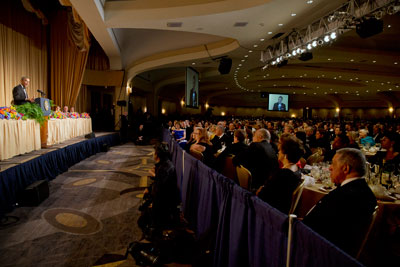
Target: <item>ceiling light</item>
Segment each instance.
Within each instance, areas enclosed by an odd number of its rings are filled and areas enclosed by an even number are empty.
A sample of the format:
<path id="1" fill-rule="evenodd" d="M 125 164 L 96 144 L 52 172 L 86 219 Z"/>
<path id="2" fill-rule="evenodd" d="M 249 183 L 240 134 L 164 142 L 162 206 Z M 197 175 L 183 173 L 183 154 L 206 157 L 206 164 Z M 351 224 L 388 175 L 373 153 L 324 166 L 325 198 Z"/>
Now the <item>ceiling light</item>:
<path id="1" fill-rule="evenodd" d="M 246 58 L 249 56 L 247 55 L 243 56 Z"/>
<path id="2" fill-rule="evenodd" d="M 354 59 L 349 60 L 352 62 L 354 62 Z"/>
<path id="3" fill-rule="evenodd" d="M 376 90 L 379 92 L 380 90 L 381 89 Z"/>
<path id="4" fill-rule="evenodd" d="M 242 58 L 241 62 L 245 62 L 244 58 L 243 60 Z"/>
<path id="5" fill-rule="evenodd" d="M 301 54 L 302 53 L 302 49 L 301 48 L 297 48 L 296 50 L 297 54 Z"/>
<path id="6" fill-rule="evenodd" d="M 310 4 L 314 3 L 313 2 L 313 0 L 309 0 L 305 3 Z"/>
<path id="7" fill-rule="evenodd" d="M 255 48 L 259 46 L 256 44 L 252 46 Z"/>
<path id="8" fill-rule="evenodd" d="M 321 45 L 325 42 L 321 39 L 318 40 L 318 45 Z"/>
<path id="9" fill-rule="evenodd" d="M 290 58 L 291 56 L 290 52 L 289 54 L 288 52 L 286 55 L 286 58 Z M 293 55 L 294 57 L 296 53 L 295 52 L 295 51 L 292 52 L 294 53 Z"/>
<path id="10" fill-rule="evenodd" d="M 336 32 L 332 32 L 330 35 L 330 37 L 332 40 L 336 39 L 337 35 Z"/>
<path id="11" fill-rule="evenodd" d="M 269 36 L 270 35 L 274 32 L 268 32 Z"/>
<path id="12" fill-rule="evenodd" d="M 251 53 L 254 51 L 250 50 L 247 52 Z"/>
<path id="13" fill-rule="evenodd" d="M 293 92 L 293 94 L 296 94 L 296 92 Z"/>
<path id="14" fill-rule="evenodd" d="M 238 65 L 239 67 L 243 65 L 241 64 Z"/>
<path id="15" fill-rule="evenodd" d="M 306 92 L 302 93 L 305 95 L 306 95 Z"/>
<path id="16" fill-rule="evenodd" d="M 276 60 L 277 64 L 278 63 L 280 62 L 280 58 L 278 57 Z"/>
<path id="17" fill-rule="evenodd" d="M 397 63 L 399 62 L 394 62 L 395 65 L 399 64 Z"/>
<path id="18" fill-rule="evenodd" d="M 293 50 L 292 53 L 293 56 L 296 56 L 297 53 L 296 50 Z"/>
<path id="19" fill-rule="evenodd" d="M 350 92 L 346 91 L 346 95 L 347 94 Z"/>
<path id="20" fill-rule="evenodd" d="M 327 92 L 324 92 L 324 94 L 327 94 Z"/>
<path id="21" fill-rule="evenodd" d="M 276 63 L 276 61 L 272 61 L 271 64 L 271 65 L 275 65 Z"/>
<path id="22" fill-rule="evenodd" d="M 260 41 L 262 42 L 266 39 L 263 38 L 261 38 Z"/>
<path id="23" fill-rule="evenodd" d="M 193 62 L 192 65 L 195 65 L 197 63 Z"/>
<path id="24" fill-rule="evenodd" d="M 329 34 L 328 36 L 327 34 L 324 38 L 324 42 L 329 42 L 330 40 Z"/>
<path id="25" fill-rule="evenodd" d="M 316 47 L 317 46 L 317 42 L 318 41 L 314 40 L 311 45 L 313 46 L 311 47 Z"/>
<path id="26" fill-rule="evenodd" d="M 283 24 L 281 23 L 279 24 L 277 25 L 279 26 L 283 26 Z"/>
<path id="27" fill-rule="evenodd" d="M 374 61 L 371 62 L 376 63 L 375 59 Z"/>
<path id="28" fill-rule="evenodd" d="M 389 88 L 389 91 L 392 91 L 392 88 Z"/>
<path id="29" fill-rule="evenodd" d="M 312 44 L 310 43 L 307 44 L 307 49 L 310 50 L 312 49 Z"/>
<path id="30" fill-rule="evenodd" d="M 318 94 L 314 92 L 314 95 Z"/>
<path id="31" fill-rule="evenodd" d="M 293 17 L 297 15 L 294 13 L 291 14 L 292 18 Z"/>
<path id="32" fill-rule="evenodd" d="M 328 61 L 331 61 L 331 58 L 328 58 Z"/>
<path id="33" fill-rule="evenodd" d="M 391 28 L 391 25 L 386 26 L 389 28 Z"/>

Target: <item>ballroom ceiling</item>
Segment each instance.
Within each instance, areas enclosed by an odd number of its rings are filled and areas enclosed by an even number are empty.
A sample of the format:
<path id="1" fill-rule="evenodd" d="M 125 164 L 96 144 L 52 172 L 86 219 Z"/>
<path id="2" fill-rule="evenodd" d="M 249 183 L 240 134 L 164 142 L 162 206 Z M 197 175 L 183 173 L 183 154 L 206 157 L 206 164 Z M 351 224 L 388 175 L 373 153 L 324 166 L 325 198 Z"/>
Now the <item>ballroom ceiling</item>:
<path id="1" fill-rule="evenodd" d="M 313 59 L 308 61 L 290 60 L 286 66 L 261 69 L 265 64 L 260 61 L 260 55 L 274 40 L 277 33 L 287 34 L 294 29 L 303 29 L 348 1 L 317 0 L 196 0 L 180 1 L 144 0 L 127 1 L 70 0 L 104 50 L 109 57 L 113 69 L 125 69 L 131 84 L 137 90 L 149 91 L 154 90 L 161 96 L 173 100 L 183 99 L 185 68 L 189 66 L 200 72 L 200 102 L 212 105 L 252 106 L 265 106 L 265 99 L 260 97 L 260 92 L 270 92 L 289 93 L 293 107 L 390 107 L 400 107 L 400 13 L 384 16 L 384 29 L 382 33 L 365 39 L 360 38 L 354 29 L 343 33 L 331 44 L 313 49 Z M 218 71 L 219 62 L 215 59 L 221 56 L 228 56 L 233 60 L 232 69 L 228 75 L 220 75 Z"/>

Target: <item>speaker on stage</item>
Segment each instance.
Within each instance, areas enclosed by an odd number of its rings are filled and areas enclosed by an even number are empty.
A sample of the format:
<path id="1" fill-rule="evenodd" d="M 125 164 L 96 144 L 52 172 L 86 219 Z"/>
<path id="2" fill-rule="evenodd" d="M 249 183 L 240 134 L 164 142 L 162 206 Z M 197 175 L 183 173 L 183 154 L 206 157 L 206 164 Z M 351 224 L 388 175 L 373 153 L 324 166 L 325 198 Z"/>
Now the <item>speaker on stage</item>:
<path id="1" fill-rule="evenodd" d="M 224 57 L 220 59 L 220 63 L 218 69 L 218 70 L 220 73 L 221 74 L 228 74 L 230 71 L 232 64 L 232 59 L 231 59 L 227 57 Z"/>
<path id="2" fill-rule="evenodd" d="M 26 187 L 21 196 L 20 202 L 22 206 L 37 206 L 47 198 L 49 197 L 49 186 L 47 180 L 39 180 Z"/>
<path id="3" fill-rule="evenodd" d="M 85 136 L 86 139 L 90 139 L 95 138 L 95 134 L 96 133 L 92 132 L 86 135 Z"/>

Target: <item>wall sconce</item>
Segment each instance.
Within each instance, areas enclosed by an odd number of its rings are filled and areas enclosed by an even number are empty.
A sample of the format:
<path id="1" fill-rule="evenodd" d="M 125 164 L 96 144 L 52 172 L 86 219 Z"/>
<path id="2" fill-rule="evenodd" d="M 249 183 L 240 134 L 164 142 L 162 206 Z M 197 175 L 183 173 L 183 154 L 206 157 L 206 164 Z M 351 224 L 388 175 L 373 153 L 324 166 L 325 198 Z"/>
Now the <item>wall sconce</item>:
<path id="1" fill-rule="evenodd" d="M 221 116 L 225 116 L 225 112 L 221 112 Z"/>
<path id="2" fill-rule="evenodd" d="M 392 113 L 393 113 L 394 110 L 393 107 L 389 107 L 389 112 Z"/>
<path id="3" fill-rule="evenodd" d="M 147 112 L 147 107 L 144 107 L 144 112 Z"/>
<path id="4" fill-rule="evenodd" d="M 163 107 L 162 109 L 162 114 L 165 114 L 166 112 L 166 111 Z"/>
<path id="5" fill-rule="evenodd" d="M 209 107 L 208 103 L 206 103 L 205 106 L 206 109 L 210 108 Z"/>
<path id="6" fill-rule="evenodd" d="M 291 118 L 296 118 L 296 114 L 292 113 L 294 114 L 291 114 Z"/>
<path id="7" fill-rule="evenodd" d="M 336 109 L 336 112 L 340 112 L 340 108 L 338 106 Z"/>
<path id="8" fill-rule="evenodd" d="M 183 107 L 185 103 L 183 99 L 182 98 L 181 102 L 180 102 L 182 107 Z"/>
<path id="9" fill-rule="evenodd" d="M 128 85 L 126 88 L 126 94 L 128 95 L 132 93 L 132 88 Z"/>

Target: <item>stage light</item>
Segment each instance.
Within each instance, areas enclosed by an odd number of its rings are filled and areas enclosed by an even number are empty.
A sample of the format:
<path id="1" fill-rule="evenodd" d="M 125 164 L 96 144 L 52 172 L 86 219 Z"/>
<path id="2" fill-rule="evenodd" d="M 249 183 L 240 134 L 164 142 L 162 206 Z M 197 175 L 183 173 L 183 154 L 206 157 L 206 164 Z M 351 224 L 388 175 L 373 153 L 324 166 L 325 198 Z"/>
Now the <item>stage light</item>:
<path id="1" fill-rule="evenodd" d="M 296 56 L 297 53 L 296 50 L 293 50 L 292 53 L 293 56 Z"/>
<path id="2" fill-rule="evenodd" d="M 325 42 L 321 39 L 318 40 L 318 45 L 321 45 Z"/>
<path id="3" fill-rule="evenodd" d="M 327 34 L 324 38 L 324 42 L 328 43 L 330 40 L 329 34 L 328 36 Z"/>
<path id="4" fill-rule="evenodd" d="M 298 53 L 296 54 L 301 54 L 302 53 L 302 49 L 301 48 L 297 48 L 296 52 Z"/>
<path id="5" fill-rule="evenodd" d="M 340 110 L 340 108 L 338 106 L 336 109 L 336 112 L 339 112 Z"/>
<path id="6" fill-rule="evenodd" d="M 390 107 L 389 110 L 390 114 L 391 113 L 394 111 L 393 107 Z"/>
<path id="7" fill-rule="evenodd" d="M 310 50 L 312 49 L 312 44 L 310 43 L 307 44 L 307 49 Z"/>
<path id="8" fill-rule="evenodd" d="M 276 59 L 277 64 L 278 63 L 281 61 L 279 57 Z"/>
<path id="9" fill-rule="evenodd" d="M 287 59 L 291 57 L 292 55 L 290 53 L 286 53 L 285 58 Z"/>
<path id="10" fill-rule="evenodd" d="M 330 37 L 332 40 L 336 39 L 337 35 L 336 32 L 332 32 L 330 35 Z"/>
<path id="11" fill-rule="evenodd" d="M 316 47 L 317 45 L 317 41 L 315 40 L 311 43 L 312 47 Z"/>
<path id="12" fill-rule="evenodd" d="M 271 65 L 275 65 L 276 63 L 276 61 L 272 61 L 271 64 Z"/>
<path id="13" fill-rule="evenodd" d="M 399 10 L 400 12 L 400 6 L 396 6 L 392 5 L 388 7 L 387 10 L 387 14 L 392 15 L 398 12 Z"/>

